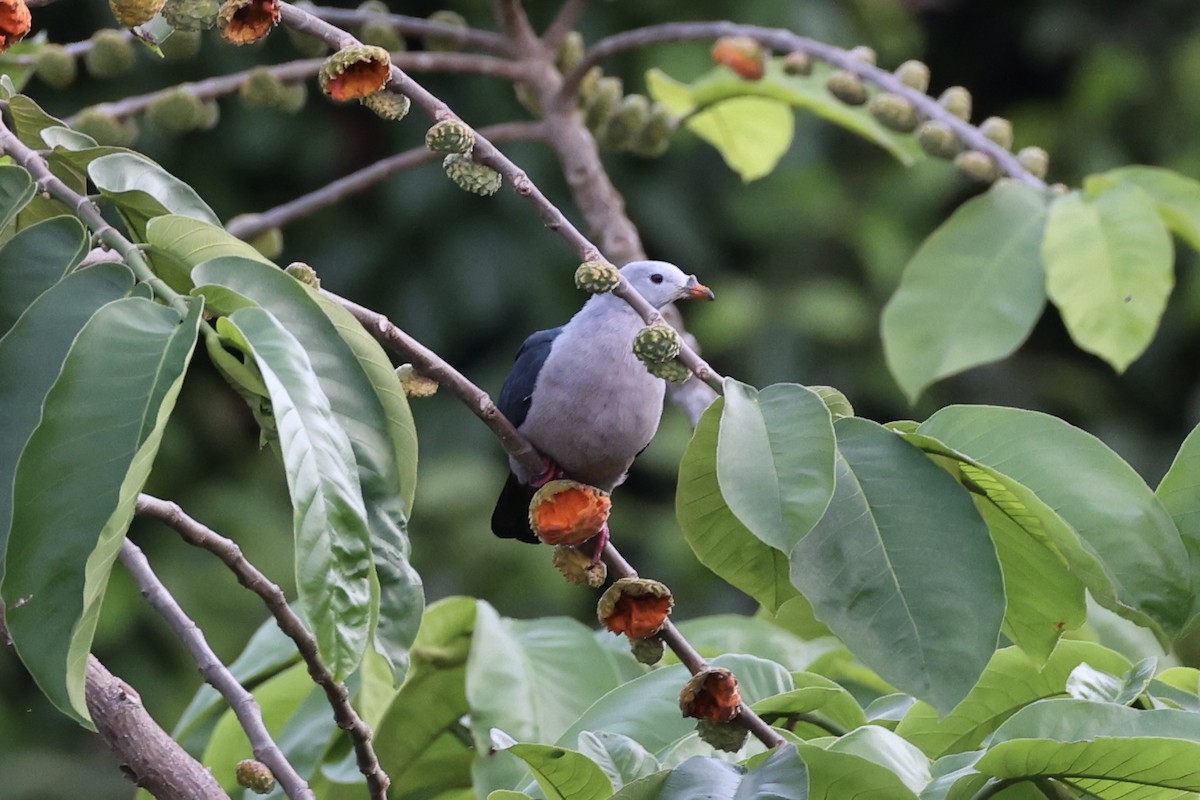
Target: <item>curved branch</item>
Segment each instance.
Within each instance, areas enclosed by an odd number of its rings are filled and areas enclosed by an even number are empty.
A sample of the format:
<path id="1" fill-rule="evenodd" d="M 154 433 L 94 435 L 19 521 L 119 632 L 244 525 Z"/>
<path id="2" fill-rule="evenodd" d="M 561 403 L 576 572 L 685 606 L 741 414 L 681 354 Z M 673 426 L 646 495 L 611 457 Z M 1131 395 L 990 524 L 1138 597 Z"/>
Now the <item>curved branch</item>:
<path id="1" fill-rule="evenodd" d="M 143 493 L 137 497 L 136 514 L 157 518 L 179 533 L 187 543 L 207 550 L 220 558 L 234 574 L 241 585 L 259 595 L 283 632 L 292 639 L 308 667 L 309 675 L 324 691 L 333 711 L 336 724 L 350 735 L 360 772 L 366 777 L 369 794 L 372 800 L 385 800 L 390 780 L 380 765 L 372 743 L 372 732 L 350 704 L 348 688 L 336 681 L 320 657 L 316 640 L 291 608 L 283 591 L 247 560 L 238 545 L 187 515 L 179 505 Z"/>
<path id="2" fill-rule="evenodd" d="M 978 128 L 950 113 L 933 98 L 902 83 L 891 73 L 854 57 L 847 51 L 794 33 L 785 29 L 721 22 L 668 23 L 635 29 L 602 39 L 589 49 L 584 58 L 564 79 L 560 92 L 564 96 L 573 96 L 578 89 L 580 80 L 589 68 L 604 59 L 617 53 L 659 43 L 704 40 L 728 36 L 750 37 L 779 53 L 801 52 L 845 70 L 886 91 L 900 95 L 910 102 L 924 117 L 946 122 L 969 149 L 982 151 L 993 158 L 1002 173 L 1035 187 L 1046 188 L 1045 182 L 1025 169 L 1011 152 L 987 138 Z"/>
<path id="3" fill-rule="evenodd" d="M 361 24 L 368 19 L 382 19 L 405 35 L 424 37 L 434 37 L 450 41 L 460 46 L 473 47 L 496 53 L 506 53 L 508 49 L 508 39 L 499 33 L 432 21 L 427 19 L 404 15 L 364 12 L 352 9 L 342 9 L 319 7 L 311 10 L 313 15 L 331 24 L 346 27 L 353 27 Z"/>
<path id="4" fill-rule="evenodd" d="M 152 570 L 143 552 L 129 540 L 125 538 L 120 551 L 120 559 L 135 580 L 150 605 L 163 616 L 197 663 L 205 680 L 226 699 L 250 741 L 256 758 L 268 766 L 284 791 L 293 800 L 315 800 L 315 794 L 286 758 L 267 730 L 259 707 L 253 697 L 219 660 L 208 644 L 202 630 L 185 613 Z"/>
<path id="5" fill-rule="evenodd" d="M 283 226 L 327 206 L 333 205 L 401 171 L 419 166 L 443 156 L 422 146 L 391 156 L 329 183 L 314 191 L 263 212 L 241 216 L 228 223 L 227 230 L 233 235 L 245 240 L 252 239 L 269 229 Z M 514 122 L 499 124 L 482 129 L 492 141 L 546 140 L 545 126 L 537 122 Z"/>

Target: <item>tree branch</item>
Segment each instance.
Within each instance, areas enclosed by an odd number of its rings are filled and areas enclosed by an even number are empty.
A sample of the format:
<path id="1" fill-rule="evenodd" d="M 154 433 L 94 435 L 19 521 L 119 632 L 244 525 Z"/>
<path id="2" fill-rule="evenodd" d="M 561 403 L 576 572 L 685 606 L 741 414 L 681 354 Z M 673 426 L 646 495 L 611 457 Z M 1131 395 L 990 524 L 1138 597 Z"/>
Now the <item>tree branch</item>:
<path id="1" fill-rule="evenodd" d="M 574 27 L 587 8 L 588 0 L 565 0 L 542 36 L 542 40 L 547 51 L 551 53 L 557 53 L 565 37 Z"/>
<path id="2" fill-rule="evenodd" d="M 312 14 L 329 23 L 343 27 L 356 27 L 367 19 L 383 19 L 405 35 L 420 37 L 434 37 L 452 42 L 459 46 L 472 47 L 500 54 L 508 53 L 508 39 L 499 33 L 454 25 L 406 15 L 388 14 L 381 15 L 374 12 L 362 12 L 357 10 L 320 7 L 312 9 Z"/>
<path id="3" fill-rule="evenodd" d="M 253 697 L 219 660 L 208 644 L 203 632 L 184 612 L 152 570 L 142 551 L 127 538 L 120 549 L 120 559 L 137 583 L 143 595 L 154 609 L 164 617 L 196 662 L 204 679 L 226 699 L 250 741 L 255 757 L 270 769 L 288 797 L 294 800 L 315 800 L 315 794 L 286 758 L 265 727 L 260 709 Z"/>
<path id="4" fill-rule="evenodd" d="M 221 788 L 209 769 L 192 757 L 158 725 L 146 710 L 137 692 L 120 678 L 114 675 L 94 656 L 89 654 L 85 683 L 85 700 L 97 732 L 113 754 L 123 774 L 138 787 L 144 788 L 160 800 L 228 800 L 228 796 Z M 11 646 L 4 618 L 4 606 L 0 603 L 0 643 Z"/>
<path id="5" fill-rule="evenodd" d="M 138 496 L 136 513 L 157 518 L 179 533 L 188 544 L 208 550 L 222 560 L 234 574 L 241 585 L 259 595 L 283 632 L 295 642 L 312 678 L 324 691 L 333 711 L 336 724 L 350 735 L 360 772 L 366 777 L 369 794 L 372 800 L 385 800 L 390 780 L 380 765 L 372 743 L 372 732 L 350 704 L 348 688 L 336 681 L 320 657 L 316 640 L 291 608 L 283 591 L 245 558 L 239 546 L 233 541 L 218 534 L 186 514 L 177 503 L 162 500 L 143 493 Z"/>

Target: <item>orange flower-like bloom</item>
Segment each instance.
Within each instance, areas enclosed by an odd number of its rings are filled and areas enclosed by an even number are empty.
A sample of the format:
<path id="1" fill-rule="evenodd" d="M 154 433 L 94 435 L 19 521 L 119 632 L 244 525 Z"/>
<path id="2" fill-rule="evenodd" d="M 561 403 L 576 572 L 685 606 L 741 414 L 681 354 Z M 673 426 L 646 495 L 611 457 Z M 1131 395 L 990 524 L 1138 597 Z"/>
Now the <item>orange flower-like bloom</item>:
<path id="1" fill-rule="evenodd" d="M 636 639 L 644 639 L 655 635 L 661 630 L 673 607 L 673 598 L 668 587 L 660 582 L 641 578 L 622 578 L 613 583 L 600 599 L 597 609 L 598 617 L 608 630 L 615 634 L 623 634 Z"/>
<path id="2" fill-rule="evenodd" d="M 281 14 L 278 0 L 227 0 L 222 6 L 218 14 L 218 20 L 221 36 L 227 41 L 236 45 L 252 44 L 265 37 L 273 26 L 279 22 Z"/>
<path id="3" fill-rule="evenodd" d="M 717 722 L 729 721 L 739 714 L 741 699 L 736 678 L 730 670 L 722 668 L 710 668 L 694 675 L 681 692 L 679 702 L 682 716 Z"/>
<path id="4" fill-rule="evenodd" d="M 542 486 L 531 501 L 529 518 L 531 528 L 542 542 L 553 545 L 578 545 L 594 537 L 607 521 L 611 508 L 609 494 L 595 487 L 569 480 L 554 480 Z"/>
<path id="5" fill-rule="evenodd" d="M 319 80 L 322 90 L 335 101 L 343 102 L 367 97 L 383 89 L 390 77 L 390 57 L 387 51 L 380 47 L 367 45 L 354 45 L 342 49 L 333 54 L 325 61 L 319 74 Z"/>
<path id="6" fill-rule="evenodd" d="M 759 80 L 765 75 L 765 53 L 763 47 L 753 38 L 736 36 L 738 37 L 721 37 L 712 48 L 712 58 L 715 63 L 726 66 L 742 78 L 749 80 Z"/>
<path id="7" fill-rule="evenodd" d="M 0 52 L 6 50 L 12 45 L 19 41 L 29 32 L 31 25 L 31 14 L 24 0 L 0 0 Z"/>

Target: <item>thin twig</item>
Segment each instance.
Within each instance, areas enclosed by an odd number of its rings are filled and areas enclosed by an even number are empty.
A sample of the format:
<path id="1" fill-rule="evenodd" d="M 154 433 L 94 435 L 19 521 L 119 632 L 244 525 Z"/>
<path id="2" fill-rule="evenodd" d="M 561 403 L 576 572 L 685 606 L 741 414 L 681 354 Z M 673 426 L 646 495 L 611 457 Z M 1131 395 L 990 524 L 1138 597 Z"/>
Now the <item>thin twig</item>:
<path id="1" fill-rule="evenodd" d="M 256 759 L 267 765 L 286 794 L 293 800 L 315 800 L 315 794 L 290 763 L 265 726 L 260 709 L 253 697 L 220 661 L 207 642 L 203 632 L 186 614 L 154 573 L 142 551 L 127 538 L 121 546 L 120 558 L 151 606 L 163 616 L 197 663 L 203 678 L 226 699 L 250 741 Z"/>
<path id="2" fill-rule="evenodd" d="M 905 85 L 893 74 L 852 56 L 848 51 L 784 30 L 721 21 L 666 23 L 627 31 L 601 40 L 588 50 L 583 60 L 565 77 L 560 91 L 563 96 L 574 96 L 583 76 L 590 67 L 616 53 L 660 43 L 711 39 L 727 36 L 743 36 L 753 38 L 778 53 L 801 52 L 845 70 L 882 89 L 903 96 L 926 118 L 942 121 L 951 127 L 968 149 L 983 151 L 995 160 L 1001 172 L 1036 188 L 1046 188 L 1045 182 L 1025 169 L 1011 152 L 989 139 L 976 127 L 952 114 L 932 97 Z"/>
<path id="3" fill-rule="evenodd" d="M 283 591 L 245 558 L 240 547 L 233 541 L 220 535 L 186 514 L 179 505 L 143 493 L 137 497 L 136 513 L 157 518 L 179 533 L 187 543 L 207 550 L 220 558 L 234 574 L 241 585 L 259 595 L 283 632 L 292 639 L 307 665 L 310 676 L 324 691 L 333 711 L 336 724 L 350 735 L 356 753 L 359 770 L 366 778 L 371 800 L 385 800 L 390 780 L 380 765 L 372 743 L 372 732 L 350 704 L 348 688 L 336 681 L 320 657 L 316 640 L 291 608 Z"/>
<path id="4" fill-rule="evenodd" d="M 565 0 L 560 7 L 555 17 L 547 27 L 542 37 L 545 47 L 549 52 L 556 53 L 565 37 L 574 27 L 587 8 L 588 0 Z"/>
<path id="5" fill-rule="evenodd" d="M 451 42 L 459 46 L 472 47 L 496 53 L 506 53 L 508 48 L 508 39 L 499 33 L 433 21 L 421 18 L 396 14 L 386 15 L 349 9 L 319 7 L 311 10 L 314 15 L 330 23 L 344 28 L 358 26 L 368 19 L 382 19 L 405 35 L 421 37 L 434 37 Z"/>
<path id="6" fill-rule="evenodd" d="M 510 52 L 516 53 L 527 54 L 540 44 L 520 0 L 490 0 L 493 15 L 507 35 Z"/>
<path id="7" fill-rule="evenodd" d="M 421 146 L 388 157 L 325 185 L 318 189 L 263 212 L 245 215 L 231 221 L 227 226 L 228 231 L 239 238 L 249 240 L 272 228 L 281 227 L 320 209 L 337 203 L 399 172 L 430 162 L 443 156 Z M 539 122 L 510 122 L 487 127 L 481 130 L 493 141 L 545 140 L 545 126 Z"/>

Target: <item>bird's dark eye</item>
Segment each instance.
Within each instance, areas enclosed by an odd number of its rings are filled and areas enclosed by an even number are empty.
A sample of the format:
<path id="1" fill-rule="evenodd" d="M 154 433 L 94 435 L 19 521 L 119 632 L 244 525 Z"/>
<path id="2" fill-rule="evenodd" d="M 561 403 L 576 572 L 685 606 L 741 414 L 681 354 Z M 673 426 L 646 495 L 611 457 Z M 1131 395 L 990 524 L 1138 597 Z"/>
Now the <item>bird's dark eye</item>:
<path id="1" fill-rule="evenodd" d="M 650 278 L 651 282 L 655 284 L 660 284 L 663 282 L 664 278 L 662 274 L 656 274 L 651 274 Z"/>

